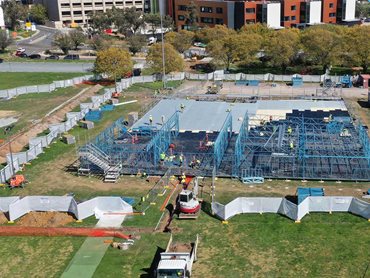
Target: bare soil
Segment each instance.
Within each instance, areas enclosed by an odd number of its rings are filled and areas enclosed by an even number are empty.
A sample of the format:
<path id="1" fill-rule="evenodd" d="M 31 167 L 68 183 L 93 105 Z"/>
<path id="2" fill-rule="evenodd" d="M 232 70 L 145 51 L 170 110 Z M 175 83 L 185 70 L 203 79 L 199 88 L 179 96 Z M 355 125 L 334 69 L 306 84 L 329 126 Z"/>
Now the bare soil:
<path id="1" fill-rule="evenodd" d="M 171 245 L 168 251 L 171 252 L 190 252 L 192 248 L 191 244 L 187 243 L 175 243 Z"/>
<path id="2" fill-rule="evenodd" d="M 67 213 L 55 212 L 31 212 L 23 216 L 18 222 L 17 220 L 17 225 L 21 226 L 30 227 L 56 227 L 63 226 L 70 223 L 75 221 L 75 218 L 71 215 Z"/>
<path id="3" fill-rule="evenodd" d="M 17 116 L 19 114 L 15 111 L 7 110 L 0 110 L 0 118 L 4 118 Z"/>
<path id="4" fill-rule="evenodd" d="M 76 107 L 82 102 L 88 98 L 96 94 L 103 86 L 97 85 L 88 89 L 83 89 L 85 92 L 79 96 L 68 102 L 65 102 L 65 105 L 50 115 L 43 118 L 38 122 L 21 132 L 13 136 L 13 137 L 8 140 L 12 142 L 11 147 L 13 152 L 19 152 L 28 144 L 30 139 L 35 137 L 39 134 L 48 129 L 48 125 L 59 123 L 64 121 L 66 113 L 72 111 Z M 4 144 L 0 146 L 0 163 L 6 162 L 6 154 L 9 153 L 9 148 L 8 144 Z"/>
<path id="5" fill-rule="evenodd" d="M 0 212 L 0 224 L 4 224 L 8 222 L 8 220 L 5 215 L 4 213 Z"/>

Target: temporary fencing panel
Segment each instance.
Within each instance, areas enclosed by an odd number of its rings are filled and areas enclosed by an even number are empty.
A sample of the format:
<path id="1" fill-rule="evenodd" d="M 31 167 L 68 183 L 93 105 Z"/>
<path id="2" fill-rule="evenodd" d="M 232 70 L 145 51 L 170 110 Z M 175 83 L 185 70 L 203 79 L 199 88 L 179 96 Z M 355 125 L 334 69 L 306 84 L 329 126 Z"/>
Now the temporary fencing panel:
<path id="1" fill-rule="evenodd" d="M 119 197 L 97 197 L 88 201 L 81 203 L 77 205 L 79 217 L 80 221 L 81 220 L 90 216 L 95 215 L 99 218 L 102 214 L 111 212 L 116 213 L 132 213 L 133 211 L 132 206 L 124 201 Z"/>
<path id="2" fill-rule="evenodd" d="M 370 204 L 362 200 L 355 198 L 353 198 L 349 208 L 348 211 L 352 213 L 363 217 L 369 220 L 370 220 Z"/>
<path id="3" fill-rule="evenodd" d="M 302 201 L 298 206 L 284 198 L 277 198 L 255 197 L 252 198 L 242 197 L 237 198 L 225 205 L 215 202 L 212 207 L 214 213 L 220 218 L 224 220 L 228 219 L 238 214 L 245 213 L 278 213 L 284 215 L 293 220 L 300 220 L 307 214 L 311 212 L 350 212 L 354 214 L 359 215 L 370 220 L 370 204 L 357 198 L 344 196 L 311 196 Z"/>
<path id="4" fill-rule="evenodd" d="M 13 221 L 31 211 L 50 211 L 67 212 L 72 213 L 78 218 L 77 206 L 71 203 L 75 202 L 74 197 L 64 196 L 27 196 L 9 205 L 9 220 Z"/>
<path id="5" fill-rule="evenodd" d="M 19 200 L 20 198 L 17 196 L 13 197 L 0 197 L 0 211 L 3 212 L 8 212 L 10 204 L 11 204 Z"/>

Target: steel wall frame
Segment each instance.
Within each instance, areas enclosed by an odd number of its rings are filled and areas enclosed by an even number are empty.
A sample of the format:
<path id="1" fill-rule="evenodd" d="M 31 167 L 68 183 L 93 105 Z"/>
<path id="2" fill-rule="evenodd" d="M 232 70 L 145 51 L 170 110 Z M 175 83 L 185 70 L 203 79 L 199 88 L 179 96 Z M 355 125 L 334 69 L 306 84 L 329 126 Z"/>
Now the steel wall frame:
<path id="1" fill-rule="evenodd" d="M 223 157 L 227 148 L 232 135 L 232 116 L 230 111 L 227 115 L 223 125 L 220 131 L 214 144 L 214 164 L 216 168 L 216 172 L 217 171 L 221 163 Z"/>
<path id="2" fill-rule="evenodd" d="M 244 156 L 245 151 L 246 139 L 248 135 L 249 122 L 248 111 L 247 111 L 244 116 L 235 145 L 235 150 L 234 154 L 235 154 L 233 162 L 232 175 L 234 177 L 238 177 L 240 174 L 240 166 Z"/>

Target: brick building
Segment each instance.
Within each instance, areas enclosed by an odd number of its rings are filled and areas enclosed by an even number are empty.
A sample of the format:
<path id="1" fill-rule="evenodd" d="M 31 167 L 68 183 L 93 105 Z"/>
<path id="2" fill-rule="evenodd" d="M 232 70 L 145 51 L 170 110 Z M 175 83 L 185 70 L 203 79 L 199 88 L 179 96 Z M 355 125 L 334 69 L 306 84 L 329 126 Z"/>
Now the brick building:
<path id="1" fill-rule="evenodd" d="M 355 10 L 356 0 L 292 0 L 270 1 L 210 0 L 194 0 L 198 10 L 198 23 L 200 27 L 222 24 L 235 29 L 239 29 L 244 25 L 258 22 L 265 23 L 272 28 L 278 29 L 285 27 L 303 27 L 307 25 L 326 23 L 336 23 L 346 21 L 350 21 L 355 19 Z M 174 19 L 177 29 L 184 29 L 188 28 L 186 20 L 188 13 L 187 7 L 191 4 L 192 0 L 168 0 L 167 4 L 168 12 Z"/>

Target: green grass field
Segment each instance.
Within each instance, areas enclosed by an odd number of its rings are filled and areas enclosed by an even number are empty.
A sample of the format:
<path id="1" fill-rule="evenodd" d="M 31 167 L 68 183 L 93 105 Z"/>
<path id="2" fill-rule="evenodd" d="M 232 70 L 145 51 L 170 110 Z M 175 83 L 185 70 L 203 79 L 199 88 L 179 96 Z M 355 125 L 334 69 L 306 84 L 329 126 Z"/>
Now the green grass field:
<path id="1" fill-rule="evenodd" d="M 30 72 L 15 72 L 17 73 L 9 72 L 0 72 L 0 90 L 14 88 L 22 86 L 35 85 L 49 84 L 55 81 L 60 80 L 64 80 L 72 78 L 79 76 L 87 75 L 87 73 L 52 73 Z"/>
<path id="2" fill-rule="evenodd" d="M 11 135 L 16 133 L 26 127 L 32 124 L 32 121 L 40 119 L 53 109 L 64 102 L 71 98 L 82 90 L 85 86 L 80 86 L 76 87 L 61 88 L 56 90 L 51 93 L 28 94 L 19 96 L 6 101 L 0 101 L 0 111 L 14 111 L 16 114 L 19 121 L 15 123 L 15 127 L 5 136 L 2 131 L 0 134 L 0 139 L 4 139 Z"/>

